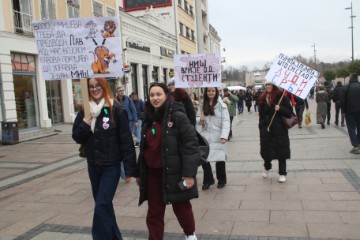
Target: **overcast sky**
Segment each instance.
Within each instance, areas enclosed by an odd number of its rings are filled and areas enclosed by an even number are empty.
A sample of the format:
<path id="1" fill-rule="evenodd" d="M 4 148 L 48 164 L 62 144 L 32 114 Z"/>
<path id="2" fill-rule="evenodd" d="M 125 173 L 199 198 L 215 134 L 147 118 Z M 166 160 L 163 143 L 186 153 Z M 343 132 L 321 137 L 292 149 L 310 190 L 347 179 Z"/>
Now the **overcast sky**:
<path id="1" fill-rule="evenodd" d="M 278 54 L 282 53 L 291 57 L 299 54 L 306 58 L 314 58 L 314 48 L 311 46 L 315 44 L 317 62 L 321 61 L 330 63 L 351 60 L 351 21 L 350 17 L 351 11 L 344 8 L 350 7 L 351 1 L 346 0 L 243 0 L 208 0 L 208 8 L 209 22 L 217 31 L 221 40 L 221 47 L 226 49 L 220 53 L 226 60 L 225 66 L 232 66 L 237 67 L 248 66 L 250 71 L 255 67 L 262 69 L 265 63 L 272 62 Z M 354 59 L 360 59 L 360 0 L 354 0 L 352 4 L 354 19 L 353 17 L 354 33 Z"/>

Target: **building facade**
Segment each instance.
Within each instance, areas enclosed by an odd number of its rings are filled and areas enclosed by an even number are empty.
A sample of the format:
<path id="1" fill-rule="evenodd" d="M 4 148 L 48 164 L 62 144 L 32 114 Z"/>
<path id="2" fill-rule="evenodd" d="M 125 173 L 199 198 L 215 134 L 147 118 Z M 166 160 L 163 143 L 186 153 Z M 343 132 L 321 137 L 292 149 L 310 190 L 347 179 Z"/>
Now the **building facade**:
<path id="1" fill-rule="evenodd" d="M 113 0 L 8 0 L 1 1 L 0 32 L 0 122 L 18 122 L 20 141 L 32 136 L 36 137 L 36 133 L 62 123 L 72 123 L 77 113 L 81 108 L 82 104 L 80 79 L 57 80 L 47 81 L 43 80 L 38 57 L 38 52 L 31 24 L 33 20 L 46 19 L 117 16 L 121 19 L 122 46 L 124 63 L 131 66 L 131 72 L 126 74 L 123 79 L 108 79 L 114 93 L 117 86 L 125 85 L 128 93 L 134 90 L 139 92 L 139 97 L 146 98 L 146 87 L 150 82 L 163 80 L 168 74 L 169 70 L 173 65 L 172 57 L 176 50 L 177 41 L 174 35 L 158 28 L 150 23 L 134 17 L 119 10 L 121 2 Z"/>

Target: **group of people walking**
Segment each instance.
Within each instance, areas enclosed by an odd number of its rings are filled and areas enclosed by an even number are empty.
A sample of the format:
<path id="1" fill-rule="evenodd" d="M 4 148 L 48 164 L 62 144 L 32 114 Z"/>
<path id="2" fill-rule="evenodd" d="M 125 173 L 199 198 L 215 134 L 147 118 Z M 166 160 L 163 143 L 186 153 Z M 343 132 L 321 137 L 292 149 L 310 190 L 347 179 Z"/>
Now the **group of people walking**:
<path id="1" fill-rule="evenodd" d="M 140 109 L 141 104 L 135 105 L 139 100 L 136 93 L 131 94 L 132 101 L 125 96 L 121 87 L 117 89 L 118 99 L 112 95 L 105 78 L 89 78 L 88 84 L 90 116 L 85 116 L 84 110 L 79 112 L 74 122 L 72 137 L 76 142 L 85 146 L 88 170 L 95 205 L 93 217 L 92 234 L 94 240 L 105 239 L 123 239 L 118 227 L 112 202 L 122 173 L 121 164 L 126 178 L 135 178 L 139 188 L 139 206 L 147 200 L 148 206 L 146 221 L 149 232 L 149 239 L 153 240 L 164 239 L 164 217 L 167 204 L 171 204 L 178 221 L 184 232 L 186 239 L 197 239 L 195 233 L 195 220 L 190 200 L 199 197 L 197 179 L 198 162 L 200 151 L 196 135 L 198 130 L 210 144 L 210 152 L 206 163 L 202 164 L 203 174 L 202 190 L 206 191 L 215 183 L 211 163 L 215 161 L 217 188 L 222 189 L 227 185 L 226 165 L 227 155 L 226 144 L 232 137 L 232 113 L 240 98 L 225 88 L 223 99 L 218 88 L 211 87 L 203 89 L 203 98 L 197 104 L 195 113 L 193 101 L 186 91 L 174 87 L 174 83 L 170 80 L 167 84 L 153 81 L 148 90 L 149 98 Z M 272 168 L 272 160 L 278 160 L 279 168 L 279 183 L 285 182 L 287 174 L 286 160 L 291 158 L 288 129 L 283 125 L 282 117 L 290 117 L 293 113 L 292 99 L 284 96 L 284 91 L 268 81 L 265 86 L 265 90 L 257 95 L 257 106 L 259 114 L 260 154 L 264 163 L 263 178 L 267 178 Z M 360 125 L 360 85 L 356 75 L 352 75 L 348 84 L 343 88 L 343 92 L 336 95 L 345 115 L 351 142 L 353 146 L 352 153 L 360 153 L 359 146 L 360 138 L 358 132 Z M 307 103 L 299 101 L 295 112 L 302 116 L 304 108 L 308 108 Z M 131 116 L 127 106 L 127 100 L 130 107 L 132 102 L 139 113 Z M 135 146 L 139 146 L 139 154 L 136 158 Z M 133 133 L 139 143 L 133 143 Z M 133 129 L 141 126 L 140 133 Z"/>

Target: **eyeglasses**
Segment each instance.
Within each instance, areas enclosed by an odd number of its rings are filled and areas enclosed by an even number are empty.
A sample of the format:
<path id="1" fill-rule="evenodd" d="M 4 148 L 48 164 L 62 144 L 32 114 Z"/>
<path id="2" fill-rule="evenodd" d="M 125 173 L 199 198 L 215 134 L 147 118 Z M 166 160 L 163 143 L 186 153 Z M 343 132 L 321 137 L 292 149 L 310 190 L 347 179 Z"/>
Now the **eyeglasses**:
<path id="1" fill-rule="evenodd" d="M 89 90 L 98 90 L 102 89 L 101 85 L 99 84 L 95 84 L 97 85 L 89 85 Z"/>

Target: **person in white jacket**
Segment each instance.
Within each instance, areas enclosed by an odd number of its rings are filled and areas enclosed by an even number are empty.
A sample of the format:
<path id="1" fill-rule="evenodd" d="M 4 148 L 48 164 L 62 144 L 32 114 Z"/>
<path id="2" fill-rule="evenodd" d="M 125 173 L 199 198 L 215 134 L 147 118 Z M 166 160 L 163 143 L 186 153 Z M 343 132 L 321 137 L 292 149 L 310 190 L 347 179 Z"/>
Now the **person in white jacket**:
<path id="1" fill-rule="evenodd" d="M 204 172 L 202 190 L 207 190 L 215 183 L 210 162 L 216 162 L 216 175 L 218 182 L 217 186 L 219 189 L 224 187 L 227 183 L 225 162 L 227 158 L 226 149 L 226 145 L 230 130 L 230 119 L 227 106 L 219 96 L 219 90 L 216 88 L 210 87 L 204 89 L 204 98 L 198 110 L 198 123 L 201 127 L 200 132 L 207 140 L 210 146 L 210 152 L 207 161 L 202 166 Z"/>

